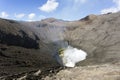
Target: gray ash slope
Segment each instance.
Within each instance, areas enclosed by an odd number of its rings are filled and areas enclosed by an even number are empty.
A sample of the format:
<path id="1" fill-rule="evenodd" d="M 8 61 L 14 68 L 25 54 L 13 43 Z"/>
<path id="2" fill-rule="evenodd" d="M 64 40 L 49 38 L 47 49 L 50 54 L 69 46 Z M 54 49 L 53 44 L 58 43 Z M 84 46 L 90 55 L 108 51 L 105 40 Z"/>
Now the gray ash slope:
<path id="1" fill-rule="evenodd" d="M 6 75 L 19 73 L 21 72 L 34 70 L 40 68 L 54 67 L 59 66 L 55 60 L 53 56 L 53 54 L 55 54 L 59 48 L 68 46 L 67 45 L 67 41 L 72 46 L 81 49 L 85 50 L 88 54 L 87 58 L 86 60 L 79 63 L 77 64 L 80 65 L 88 65 L 92 64 L 109 63 L 107 62 L 112 63 L 119 62 L 120 60 L 120 55 L 119 51 L 120 45 L 120 12 L 112 14 L 97 15 L 99 16 L 94 15 L 90 15 L 80 20 L 74 21 L 67 21 L 59 20 L 52 18 L 46 19 L 41 21 L 31 22 L 22 22 L 11 20 L 4 19 L 0 19 L 0 72 L 1 70 L 0 75 Z"/>

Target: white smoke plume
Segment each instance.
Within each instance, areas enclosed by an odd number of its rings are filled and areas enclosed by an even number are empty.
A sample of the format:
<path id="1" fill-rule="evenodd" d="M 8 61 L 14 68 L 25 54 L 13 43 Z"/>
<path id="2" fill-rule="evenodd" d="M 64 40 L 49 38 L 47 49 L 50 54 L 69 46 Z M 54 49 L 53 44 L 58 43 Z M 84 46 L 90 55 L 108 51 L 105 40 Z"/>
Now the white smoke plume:
<path id="1" fill-rule="evenodd" d="M 61 58 L 58 58 L 62 60 L 62 64 L 59 59 L 58 62 L 64 66 L 69 67 L 75 67 L 75 64 L 86 59 L 87 53 L 84 51 L 80 49 L 74 48 L 70 46 L 68 46 L 63 52 L 63 56 L 61 57 L 62 56 L 58 56 Z"/>

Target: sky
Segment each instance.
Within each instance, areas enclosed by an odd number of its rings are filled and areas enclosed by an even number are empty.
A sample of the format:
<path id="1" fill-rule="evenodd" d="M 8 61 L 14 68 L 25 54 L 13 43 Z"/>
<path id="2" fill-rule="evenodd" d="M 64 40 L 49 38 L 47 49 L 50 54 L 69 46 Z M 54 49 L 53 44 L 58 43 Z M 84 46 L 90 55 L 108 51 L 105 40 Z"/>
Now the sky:
<path id="1" fill-rule="evenodd" d="M 65 20 L 71 21 L 74 20 L 78 20 L 90 14 L 96 14 L 96 15 L 109 13 L 110 12 L 114 13 L 119 11 L 120 9 L 120 0 L 0 0 L 0 16 L 1 18 L 12 19 L 22 21 L 38 21 L 42 19 L 49 18 L 55 18 Z"/>

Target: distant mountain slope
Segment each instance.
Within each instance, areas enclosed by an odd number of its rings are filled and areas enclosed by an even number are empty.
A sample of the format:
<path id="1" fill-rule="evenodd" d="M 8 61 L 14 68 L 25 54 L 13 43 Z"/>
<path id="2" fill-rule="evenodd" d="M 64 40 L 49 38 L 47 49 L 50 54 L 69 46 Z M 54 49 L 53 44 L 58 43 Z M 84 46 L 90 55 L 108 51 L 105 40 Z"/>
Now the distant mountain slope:
<path id="1" fill-rule="evenodd" d="M 31 29 L 26 28 L 25 30 L 24 26 L 19 23 L 19 22 L 11 20 L 0 19 L 0 36 L 1 34 L 0 39 L 0 43 L 10 45 L 20 46 L 28 48 L 39 48 L 39 45 L 37 41 L 38 40 L 40 39 L 36 36 L 38 35 L 33 34 L 35 33 L 30 30 Z"/>
<path id="2" fill-rule="evenodd" d="M 85 18 L 80 20 L 73 23 L 73 25 L 77 25 L 74 29 L 73 29 L 66 31 L 66 35 L 67 37 L 65 39 L 70 41 L 70 44 L 74 46 L 82 49 L 86 51 L 87 51 L 88 55 L 88 60 L 85 61 L 89 61 L 86 63 L 96 62 L 94 63 L 112 62 L 120 61 L 120 12 L 112 14 L 106 14 L 97 16 L 93 15 L 90 15 Z M 78 25 L 76 24 L 80 24 Z"/>

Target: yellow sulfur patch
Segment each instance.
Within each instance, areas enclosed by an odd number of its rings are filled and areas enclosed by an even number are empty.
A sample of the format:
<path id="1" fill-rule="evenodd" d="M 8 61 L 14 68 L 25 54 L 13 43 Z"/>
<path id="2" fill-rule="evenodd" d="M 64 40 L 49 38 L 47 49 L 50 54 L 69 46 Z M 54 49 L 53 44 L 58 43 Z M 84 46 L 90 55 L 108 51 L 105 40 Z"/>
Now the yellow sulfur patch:
<path id="1" fill-rule="evenodd" d="M 58 52 L 60 57 L 63 57 L 64 55 L 63 51 L 65 50 L 62 48 L 58 50 L 60 51 Z"/>

